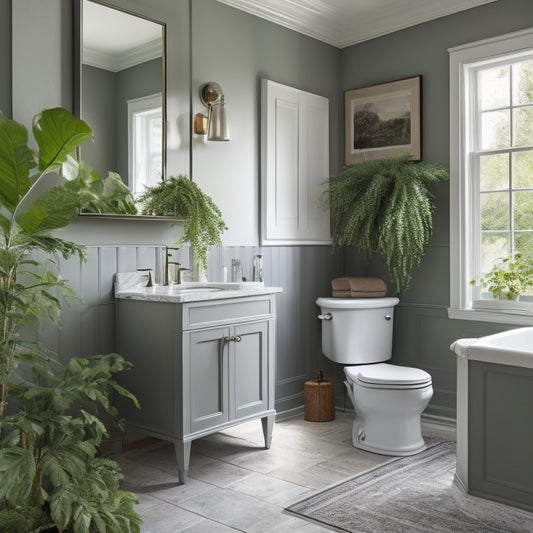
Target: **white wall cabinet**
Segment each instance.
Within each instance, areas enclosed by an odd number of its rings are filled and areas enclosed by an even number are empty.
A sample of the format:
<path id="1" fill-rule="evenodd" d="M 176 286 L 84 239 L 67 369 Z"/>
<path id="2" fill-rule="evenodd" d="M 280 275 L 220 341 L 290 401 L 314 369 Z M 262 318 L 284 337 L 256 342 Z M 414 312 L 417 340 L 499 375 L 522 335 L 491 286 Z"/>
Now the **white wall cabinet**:
<path id="1" fill-rule="evenodd" d="M 262 140 L 261 157 L 262 161 L 261 178 L 261 245 L 330 245 L 330 213 L 318 205 L 324 191 L 329 174 L 329 102 L 327 98 L 263 79 L 261 95 L 261 134 Z"/>
<path id="2" fill-rule="evenodd" d="M 275 294 L 240 298 L 182 303 L 175 303 L 117 299 L 117 351 L 135 366 L 120 376 L 120 383 L 137 396 L 142 409 L 135 409 L 129 401 L 121 405 L 121 416 L 126 416 L 126 427 L 140 433 L 174 442 L 180 482 L 186 482 L 192 441 L 244 421 L 261 417 L 265 448 L 270 447 L 275 414 L 274 405 L 274 352 Z"/>

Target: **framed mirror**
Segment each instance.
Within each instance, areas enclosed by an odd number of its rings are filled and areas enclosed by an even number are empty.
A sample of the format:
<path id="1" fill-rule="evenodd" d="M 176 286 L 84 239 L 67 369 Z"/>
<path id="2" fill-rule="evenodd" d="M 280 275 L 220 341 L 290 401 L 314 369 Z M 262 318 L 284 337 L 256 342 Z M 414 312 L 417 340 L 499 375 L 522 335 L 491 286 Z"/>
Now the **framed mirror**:
<path id="1" fill-rule="evenodd" d="M 78 116 L 87 122 L 93 131 L 94 139 L 82 145 L 80 157 L 94 168 L 102 178 L 106 176 L 108 171 L 118 172 L 135 196 L 145 191 L 145 186 L 152 186 L 165 178 L 166 166 L 166 25 L 162 23 L 98 0 L 78 0 L 76 18 L 78 24 L 76 40 L 78 46 L 75 91 L 75 110 Z"/>

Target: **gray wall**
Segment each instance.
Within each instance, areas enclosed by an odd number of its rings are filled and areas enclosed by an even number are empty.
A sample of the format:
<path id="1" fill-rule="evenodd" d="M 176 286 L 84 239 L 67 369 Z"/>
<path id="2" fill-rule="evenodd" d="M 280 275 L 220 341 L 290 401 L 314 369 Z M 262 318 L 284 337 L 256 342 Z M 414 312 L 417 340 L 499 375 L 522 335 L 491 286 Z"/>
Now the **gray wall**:
<path id="1" fill-rule="evenodd" d="M 6 116 L 11 117 L 12 107 L 11 68 L 11 0 L 0 0 L 0 90 L 0 109 Z"/>
<path id="2" fill-rule="evenodd" d="M 95 169 L 102 178 L 107 177 L 107 171 L 113 171 L 118 172 L 116 160 L 117 160 L 115 107 L 115 73 L 88 65 L 83 65 L 82 73 L 83 83 L 83 94 L 82 117 L 91 126 L 93 133 L 93 140 L 84 144 L 81 149 L 80 156 Z M 120 175 L 125 177 L 126 173 Z"/>
<path id="3" fill-rule="evenodd" d="M 533 6 L 531 0 L 499 0 L 484 6 L 462 12 L 344 49 L 342 53 L 342 91 L 422 74 L 422 144 L 423 160 L 449 165 L 449 67 L 448 48 L 490 37 L 527 28 L 533 26 Z M 422 367 L 433 375 L 435 393 L 427 412 L 437 415 L 455 417 L 455 358 L 448 346 L 457 338 L 481 336 L 510 328 L 506 326 L 447 319 L 447 309 L 449 302 L 449 183 L 442 183 L 433 188 L 437 207 L 434 217 L 434 233 L 420 267 L 415 271 L 410 290 L 403 296 L 395 318 L 395 334 L 393 359 L 396 363 Z M 351 274 L 384 275 L 383 264 L 378 259 L 365 266 L 352 249 L 347 255 L 347 269 Z"/>
<path id="4" fill-rule="evenodd" d="M 340 102 L 339 81 L 341 73 L 341 53 L 338 49 L 212 0 L 193 0 L 192 5 L 192 112 L 206 112 L 198 97 L 199 87 L 207 81 L 217 81 L 223 89 L 230 121 L 232 142 L 226 143 L 205 142 L 198 136 L 193 136 L 193 179 L 214 198 L 224 214 L 228 229 L 224 237 L 225 245 L 256 245 L 259 241 L 260 95 L 260 79 L 265 78 L 328 98 L 330 105 L 330 163 L 332 171 L 338 168 L 338 131 Z"/>

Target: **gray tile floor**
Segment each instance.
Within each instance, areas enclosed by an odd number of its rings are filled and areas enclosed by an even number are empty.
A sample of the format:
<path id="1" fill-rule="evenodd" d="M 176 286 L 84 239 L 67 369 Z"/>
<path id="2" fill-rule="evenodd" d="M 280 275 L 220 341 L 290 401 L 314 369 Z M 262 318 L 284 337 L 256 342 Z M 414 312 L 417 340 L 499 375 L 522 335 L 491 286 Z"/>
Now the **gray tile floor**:
<path id="1" fill-rule="evenodd" d="M 329 530 L 283 512 L 285 507 L 315 492 L 383 462 L 390 458 L 356 449 L 351 444 L 351 428 L 354 414 L 337 412 L 335 421 L 319 423 L 307 422 L 302 416 L 275 423 L 271 449 L 265 451 L 260 420 L 252 421 L 194 441 L 192 447 L 189 475 L 186 485 L 179 485 L 173 447 L 169 442 L 157 441 L 146 447 L 125 453 L 118 457 L 124 473 L 124 488 L 135 493 L 140 501 L 137 510 L 143 520 L 142 533 L 202 533 L 240 531 L 249 533 L 272 532 L 311 533 Z M 425 424 L 423 434 L 453 439 L 453 431 Z"/>

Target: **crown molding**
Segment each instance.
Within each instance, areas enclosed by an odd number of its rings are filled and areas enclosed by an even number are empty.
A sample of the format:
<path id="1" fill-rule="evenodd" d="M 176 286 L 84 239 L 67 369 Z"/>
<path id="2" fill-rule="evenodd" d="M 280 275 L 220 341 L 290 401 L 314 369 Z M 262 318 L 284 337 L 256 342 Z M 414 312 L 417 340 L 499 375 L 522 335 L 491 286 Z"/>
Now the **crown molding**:
<path id="1" fill-rule="evenodd" d="M 85 46 L 83 52 L 83 64 L 110 71 L 117 72 L 143 63 L 156 58 L 162 57 L 161 39 L 157 39 L 152 41 L 120 53 L 114 53 L 104 52 Z"/>
<path id="2" fill-rule="evenodd" d="M 216 0 L 219 2 L 290 29 L 339 48 L 343 48 L 458 12 L 496 1 L 492 0 L 408 0 L 373 0 L 370 4 L 366 1 L 353 0 Z"/>

